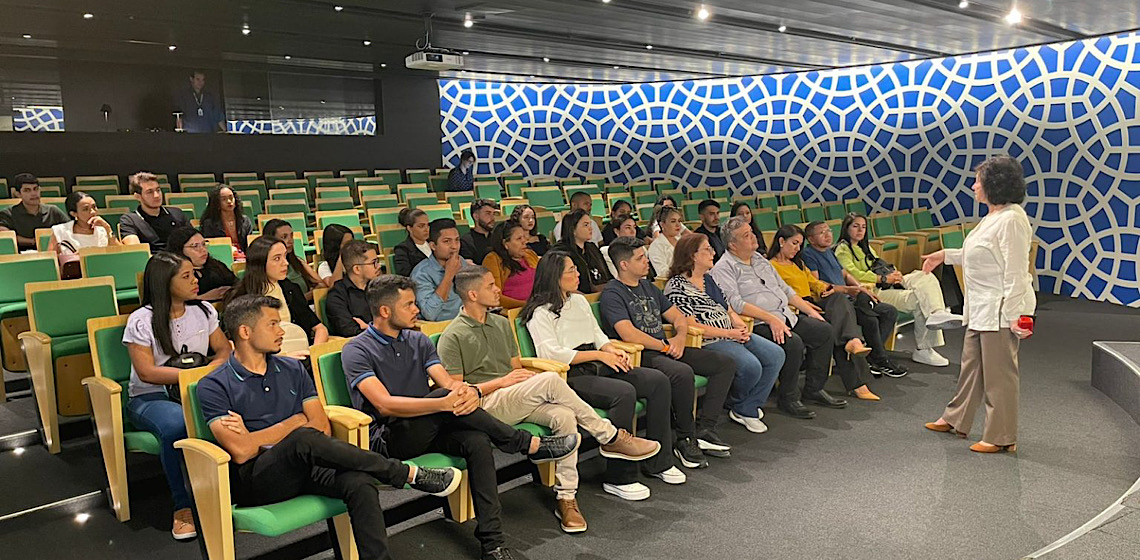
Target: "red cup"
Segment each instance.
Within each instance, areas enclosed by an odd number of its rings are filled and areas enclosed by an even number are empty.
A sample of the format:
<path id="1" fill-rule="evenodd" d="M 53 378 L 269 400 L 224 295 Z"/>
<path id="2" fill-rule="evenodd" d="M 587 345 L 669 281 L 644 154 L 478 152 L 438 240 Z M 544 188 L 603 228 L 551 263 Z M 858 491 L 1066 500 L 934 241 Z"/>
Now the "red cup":
<path id="1" fill-rule="evenodd" d="M 1031 316 L 1020 316 L 1017 321 L 1017 326 L 1021 329 L 1028 331 L 1031 335 L 1034 327 L 1034 318 Z"/>

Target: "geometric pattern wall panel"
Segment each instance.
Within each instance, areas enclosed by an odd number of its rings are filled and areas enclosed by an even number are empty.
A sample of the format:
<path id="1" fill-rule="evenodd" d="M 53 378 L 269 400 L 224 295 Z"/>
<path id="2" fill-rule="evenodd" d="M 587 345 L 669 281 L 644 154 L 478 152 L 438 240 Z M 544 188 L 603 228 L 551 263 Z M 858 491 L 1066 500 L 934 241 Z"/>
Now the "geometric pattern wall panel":
<path id="1" fill-rule="evenodd" d="M 13 130 L 19 132 L 60 132 L 65 131 L 63 106 L 27 106 L 13 109 Z"/>
<path id="2" fill-rule="evenodd" d="M 227 120 L 227 132 L 238 134 L 314 135 L 376 135 L 376 117 L 373 115 L 360 117 L 329 117 L 302 119 Z"/>
<path id="3" fill-rule="evenodd" d="M 440 80 L 443 164 L 455 166 L 463 149 L 475 150 L 479 175 L 512 170 L 530 176 L 602 175 L 617 183 L 664 176 L 686 186 L 729 186 L 734 192 L 799 191 L 805 202 L 863 198 L 874 212 L 928 206 L 943 224 L 975 217 L 982 211 L 972 197 L 973 167 L 991 155 L 1009 152 L 1025 166 L 1029 191 L 1026 207 L 1041 247 L 1037 262 L 1043 291 L 1140 307 L 1136 262 L 1140 230 L 1140 34 L 1134 33 L 982 54 L 834 70 L 711 80 L 636 84 L 517 84 Z"/>

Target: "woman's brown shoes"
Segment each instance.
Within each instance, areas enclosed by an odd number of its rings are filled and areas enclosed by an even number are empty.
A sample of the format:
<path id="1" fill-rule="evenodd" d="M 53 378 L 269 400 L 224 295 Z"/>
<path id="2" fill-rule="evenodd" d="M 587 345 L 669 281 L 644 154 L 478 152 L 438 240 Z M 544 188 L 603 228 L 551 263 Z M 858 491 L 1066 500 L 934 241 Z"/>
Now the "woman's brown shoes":
<path id="1" fill-rule="evenodd" d="M 952 432 L 960 438 L 965 438 L 966 434 L 958 431 L 948 424 L 939 424 L 935 422 L 929 422 L 924 425 L 926 429 L 938 432 Z"/>
<path id="2" fill-rule="evenodd" d="M 1016 444 L 997 446 L 982 442 L 978 442 L 970 446 L 970 450 L 979 453 L 997 453 L 1003 451 L 1016 452 Z"/>

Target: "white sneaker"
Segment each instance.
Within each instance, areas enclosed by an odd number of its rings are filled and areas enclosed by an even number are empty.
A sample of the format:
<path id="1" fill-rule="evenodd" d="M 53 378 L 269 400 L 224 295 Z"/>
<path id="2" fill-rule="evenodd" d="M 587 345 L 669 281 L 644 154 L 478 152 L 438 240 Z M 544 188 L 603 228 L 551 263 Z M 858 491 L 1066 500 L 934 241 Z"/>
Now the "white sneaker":
<path id="1" fill-rule="evenodd" d="M 603 490 L 624 500 L 631 501 L 641 501 L 649 498 L 651 493 L 648 487 L 638 482 L 628 484 L 619 485 L 603 483 Z"/>
<path id="2" fill-rule="evenodd" d="M 763 419 L 764 415 L 764 411 L 760 408 L 758 407 L 757 411 L 758 415 L 757 414 L 757 419 Z"/>
<path id="3" fill-rule="evenodd" d="M 675 485 L 684 484 L 687 479 L 686 475 L 674 466 L 666 470 L 659 473 L 654 473 L 649 475 L 660 479 L 665 483 Z"/>
<path id="4" fill-rule="evenodd" d="M 962 327 L 964 322 L 963 316 L 951 313 L 946 310 L 938 311 L 926 318 L 926 327 L 933 330 L 957 329 Z"/>
<path id="5" fill-rule="evenodd" d="M 765 423 L 764 423 L 758 418 L 751 418 L 742 416 L 730 410 L 728 415 L 730 419 L 744 426 L 749 431 L 757 434 L 766 432 L 768 429 Z"/>
<path id="6" fill-rule="evenodd" d="M 919 363 L 936 367 L 943 367 L 949 365 L 949 360 L 941 355 L 931 348 L 931 349 L 916 350 L 912 354 L 912 360 Z"/>

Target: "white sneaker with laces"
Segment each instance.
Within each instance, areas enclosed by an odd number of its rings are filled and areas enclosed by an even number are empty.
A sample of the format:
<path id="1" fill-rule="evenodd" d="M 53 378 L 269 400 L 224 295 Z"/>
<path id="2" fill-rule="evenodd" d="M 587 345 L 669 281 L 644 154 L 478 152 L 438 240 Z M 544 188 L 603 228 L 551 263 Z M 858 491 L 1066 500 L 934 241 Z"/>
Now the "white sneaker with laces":
<path id="1" fill-rule="evenodd" d="M 949 360 L 938 353 L 932 348 L 929 349 L 917 350 L 912 353 L 912 360 L 919 363 L 936 367 L 944 367 L 949 365 Z"/>
<path id="2" fill-rule="evenodd" d="M 951 313 L 947 310 L 938 311 L 926 318 L 926 327 L 930 329 L 936 330 L 957 329 L 962 327 L 964 322 L 963 316 Z"/>
<path id="3" fill-rule="evenodd" d="M 622 485 L 618 485 L 606 483 L 603 484 L 603 490 L 624 500 L 631 501 L 641 501 L 649 498 L 651 493 L 648 487 L 638 482 Z"/>
<path id="4" fill-rule="evenodd" d="M 666 470 L 659 473 L 656 473 L 649 475 L 660 479 L 667 484 L 677 485 L 685 483 L 687 479 L 686 475 L 680 470 L 674 466 Z"/>
<path id="5" fill-rule="evenodd" d="M 757 434 L 766 432 L 768 429 L 765 423 L 758 418 L 751 418 L 742 416 L 730 410 L 728 415 L 730 419 L 742 425 L 749 431 Z"/>

